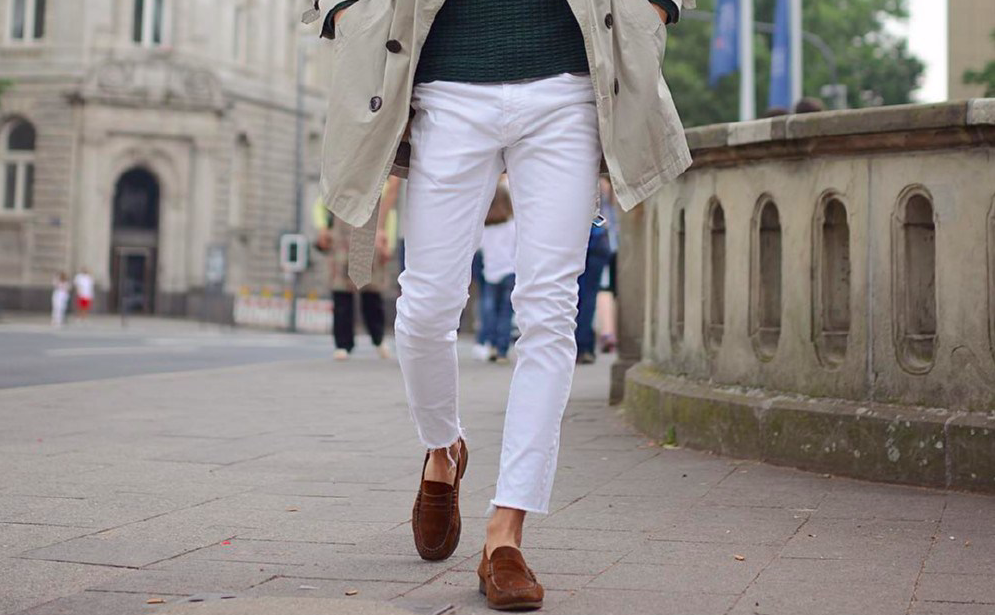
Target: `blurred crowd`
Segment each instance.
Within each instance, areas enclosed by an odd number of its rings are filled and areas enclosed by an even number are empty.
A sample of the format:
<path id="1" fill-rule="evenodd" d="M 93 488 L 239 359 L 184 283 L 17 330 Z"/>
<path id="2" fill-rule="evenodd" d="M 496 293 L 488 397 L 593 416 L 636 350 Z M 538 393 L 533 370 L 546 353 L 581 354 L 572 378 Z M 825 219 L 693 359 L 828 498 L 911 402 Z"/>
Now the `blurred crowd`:
<path id="1" fill-rule="evenodd" d="M 356 345 L 357 303 L 364 328 L 381 358 L 390 358 L 392 354 L 385 341 L 387 292 L 396 285 L 396 275 L 404 271 L 404 232 L 401 213 L 404 206 L 404 181 L 391 176 L 382 192 L 377 224 L 376 254 L 371 284 L 358 290 L 348 276 L 350 227 L 333 217 L 319 200 L 314 204 L 313 215 L 318 234 L 315 247 L 328 258 L 329 281 L 333 310 L 332 335 L 336 360 L 348 360 Z M 479 248 L 473 259 L 465 328 L 471 327 L 474 338 L 473 359 L 503 365 L 510 364 L 513 345 L 518 335 L 514 310 L 516 232 L 513 203 L 507 177 L 502 177 L 485 219 Z M 598 353 L 613 353 L 616 347 L 616 256 L 619 245 L 618 219 L 619 211 L 607 179 L 601 178 L 598 215 L 591 226 L 585 270 L 578 280 L 579 294 L 576 319 L 577 363 L 594 364 Z"/>

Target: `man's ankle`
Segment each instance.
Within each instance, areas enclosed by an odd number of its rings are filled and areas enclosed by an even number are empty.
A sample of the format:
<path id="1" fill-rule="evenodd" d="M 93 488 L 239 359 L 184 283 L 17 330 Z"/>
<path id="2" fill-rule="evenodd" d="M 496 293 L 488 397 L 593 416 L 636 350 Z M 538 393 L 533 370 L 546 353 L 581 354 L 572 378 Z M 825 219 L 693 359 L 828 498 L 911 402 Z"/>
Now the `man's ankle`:
<path id="1" fill-rule="evenodd" d="M 459 448 L 458 443 L 448 450 L 448 455 L 446 449 L 435 449 L 430 452 L 430 456 L 426 470 L 426 480 L 430 480 L 438 482 L 445 482 L 449 484 L 454 484 L 456 476 Z"/>

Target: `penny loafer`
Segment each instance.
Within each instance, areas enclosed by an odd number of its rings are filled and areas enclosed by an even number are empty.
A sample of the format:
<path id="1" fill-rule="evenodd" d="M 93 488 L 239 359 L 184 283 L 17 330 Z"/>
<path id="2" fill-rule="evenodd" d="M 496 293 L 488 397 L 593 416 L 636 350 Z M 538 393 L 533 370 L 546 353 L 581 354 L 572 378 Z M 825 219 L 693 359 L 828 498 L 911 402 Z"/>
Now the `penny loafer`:
<path id="1" fill-rule="evenodd" d="M 488 608 L 499 610 L 534 610 L 543 607 L 544 588 L 537 580 L 535 574 L 526 564 L 520 550 L 509 546 L 495 548 L 489 559 L 485 547 L 478 571 L 480 593 L 486 596 Z"/>
<path id="2" fill-rule="evenodd" d="M 461 480 L 466 470 L 468 454 L 465 442 L 461 437 L 457 464 L 457 470 L 454 484 L 425 480 L 424 476 L 430 453 L 426 453 L 420 486 L 413 508 L 412 523 L 415 545 L 420 556 L 425 560 L 436 561 L 448 558 L 458 547 L 461 531 L 461 520 L 459 508 L 459 490 Z"/>

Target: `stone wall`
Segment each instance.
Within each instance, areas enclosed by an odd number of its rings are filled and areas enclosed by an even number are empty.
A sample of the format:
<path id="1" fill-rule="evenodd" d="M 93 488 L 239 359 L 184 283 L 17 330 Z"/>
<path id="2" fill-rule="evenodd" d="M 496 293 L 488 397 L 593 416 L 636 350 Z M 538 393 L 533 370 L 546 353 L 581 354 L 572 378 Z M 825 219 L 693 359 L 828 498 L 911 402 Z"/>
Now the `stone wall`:
<path id="1" fill-rule="evenodd" d="M 642 364 L 628 373 L 626 406 L 631 417 L 656 436 L 726 453 L 887 480 L 995 489 L 995 99 L 795 116 L 689 130 L 695 166 L 646 205 L 644 233 L 646 266 L 641 276 L 647 307 L 642 334 Z"/>

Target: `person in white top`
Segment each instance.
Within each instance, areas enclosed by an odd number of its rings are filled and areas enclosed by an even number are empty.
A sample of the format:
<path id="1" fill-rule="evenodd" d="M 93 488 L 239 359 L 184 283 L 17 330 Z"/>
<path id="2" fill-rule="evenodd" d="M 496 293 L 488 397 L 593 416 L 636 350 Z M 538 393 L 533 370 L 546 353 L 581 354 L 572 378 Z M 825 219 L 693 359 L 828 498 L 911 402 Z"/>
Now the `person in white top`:
<path id="1" fill-rule="evenodd" d="M 70 285 L 68 280 L 68 276 L 61 271 L 54 280 L 53 285 L 53 290 L 51 302 L 51 308 L 52 312 L 51 319 L 53 327 L 61 327 L 64 323 L 68 303 L 70 294 Z"/>
<path id="2" fill-rule="evenodd" d="M 483 286 L 481 290 L 481 321 L 482 329 L 474 355 L 481 357 L 481 344 L 486 343 L 490 345 L 490 360 L 502 364 L 510 362 L 507 357 L 511 339 L 511 324 L 513 313 L 511 295 L 515 282 L 516 228 L 512 213 L 512 205 L 509 190 L 503 185 L 499 185 L 494 199 L 486 217 L 481 243 L 483 263 Z"/>
<path id="3" fill-rule="evenodd" d="M 80 319 L 85 319 L 92 305 L 94 293 L 94 281 L 87 268 L 84 267 L 74 276 L 73 283 L 76 295 L 76 305 Z"/>

